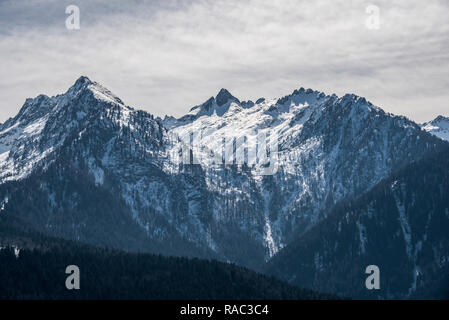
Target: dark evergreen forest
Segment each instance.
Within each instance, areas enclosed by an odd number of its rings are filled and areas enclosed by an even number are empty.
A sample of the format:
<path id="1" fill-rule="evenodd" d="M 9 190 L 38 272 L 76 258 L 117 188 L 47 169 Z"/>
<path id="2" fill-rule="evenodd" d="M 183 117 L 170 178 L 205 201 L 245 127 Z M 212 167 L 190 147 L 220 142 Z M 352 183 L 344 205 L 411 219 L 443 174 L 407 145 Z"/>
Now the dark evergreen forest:
<path id="1" fill-rule="evenodd" d="M 55 239 L 37 234 L 27 234 L 21 231 L 14 233 L 0 226 L 0 243 L 3 247 L 0 251 L 0 299 L 151 299 L 313 299 L 323 299 L 332 297 L 297 288 L 275 279 L 235 265 L 211 260 L 165 257 L 158 255 L 122 252 L 114 249 L 98 248 L 60 239 Z M 68 290 L 65 286 L 65 281 L 68 276 L 65 272 L 67 265 L 77 265 L 80 270 L 80 290 Z M 18 255 L 14 248 L 21 248 Z"/>

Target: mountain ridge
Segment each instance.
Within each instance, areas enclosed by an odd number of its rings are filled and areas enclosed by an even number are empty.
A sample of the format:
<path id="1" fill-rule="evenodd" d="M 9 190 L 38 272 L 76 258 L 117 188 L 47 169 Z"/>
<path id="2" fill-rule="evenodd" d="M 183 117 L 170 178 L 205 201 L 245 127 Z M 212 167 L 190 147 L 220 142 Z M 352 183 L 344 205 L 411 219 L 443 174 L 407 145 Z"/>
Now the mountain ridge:
<path id="1" fill-rule="evenodd" d="M 151 114 L 126 106 L 108 90 L 82 76 L 66 93 L 55 97 L 27 100 L 32 112 L 20 121 L 9 120 L 0 127 L 0 195 L 3 205 L 0 217 L 11 216 L 36 227 L 38 231 L 70 239 L 82 237 L 85 242 L 96 244 L 112 241 L 119 248 L 125 245 L 114 236 L 122 231 L 136 228 L 133 250 L 155 250 L 144 241 L 158 243 L 163 250 L 177 246 L 176 252 L 197 252 L 257 269 L 297 236 L 326 218 L 328 211 L 341 200 L 367 191 L 400 167 L 423 158 L 443 148 L 447 144 L 424 131 L 415 123 L 403 117 L 393 116 L 374 106 L 364 98 L 351 94 L 339 97 L 308 89 L 299 89 L 280 99 L 258 99 L 258 103 L 241 102 L 227 91 L 223 91 L 218 105 L 214 97 L 210 108 L 192 110 L 191 117 L 156 119 Z M 247 150 L 256 147 L 259 135 L 266 137 L 273 161 L 257 162 L 257 157 L 244 156 L 245 146 L 236 141 L 245 137 Z M 95 192 L 101 191 L 118 208 L 105 215 L 94 212 L 94 199 L 70 184 Z M 28 184 L 40 189 L 30 199 L 26 215 L 22 205 L 27 198 L 21 189 Z M 258 170 L 274 163 L 272 174 L 260 175 Z M 110 236 L 101 229 L 107 227 L 114 231 Z M 111 223 L 118 217 L 124 225 Z M 258 150 L 258 159 L 267 158 Z M 64 217 L 72 222 L 69 226 L 64 221 Z"/>

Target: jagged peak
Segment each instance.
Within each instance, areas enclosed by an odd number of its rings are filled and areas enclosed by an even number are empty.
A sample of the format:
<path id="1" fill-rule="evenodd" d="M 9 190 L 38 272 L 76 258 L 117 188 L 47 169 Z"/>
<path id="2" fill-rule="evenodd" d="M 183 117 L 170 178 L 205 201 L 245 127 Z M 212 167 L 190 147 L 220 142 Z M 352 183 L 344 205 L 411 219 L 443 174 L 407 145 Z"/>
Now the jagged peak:
<path id="1" fill-rule="evenodd" d="M 81 76 L 76 80 L 75 85 L 77 85 L 89 84 L 93 83 L 87 76 Z"/>
<path id="2" fill-rule="evenodd" d="M 89 79 L 89 78 L 85 76 L 80 76 L 75 82 L 67 91 L 66 93 L 74 93 L 82 91 L 84 89 L 88 88 L 88 86 L 94 84 L 94 82 Z"/>
<path id="3" fill-rule="evenodd" d="M 243 108 L 247 109 L 251 108 L 256 104 L 251 100 L 247 100 L 249 101 L 243 101 L 240 103 Z"/>
<path id="4" fill-rule="evenodd" d="M 15 123 L 17 121 L 22 121 L 25 123 L 32 121 L 41 116 L 49 112 L 53 106 L 54 99 L 44 94 L 40 94 L 34 98 L 26 98 L 25 102 L 15 117 L 7 120 L 3 125 Z"/>
<path id="5" fill-rule="evenodd" d="M 367 115 L 372 113 L 381 114 L 385 114 L 385 111 L 379 107 L 374 105 L 364 97 L 358 95 L 353 93 L 347 93 L 340 97 L 339 97 L 334 94 L 331 96 L 335 98 L 334 103 L 339 106 L 339 108 L 347 109 L 351 109 L 358 113 L 360 112 Z M 405 118 L 404 119 L 407 123 L 410 120 Z M 395 115 L 390 115 L 393 116 Z"/>
<path id="6" fill-rule="evenodd" d="M 86 90 L 88 90 L 93 94 L 96 99 L 103 100 L 107 102 L 124 105 L 121 99 L 119 98 L 108 89 L 97 82 L 91 80 L 85 76 L 80 76 L 76 81 L 72 87 L 70 87 L 66 94 L 71 95 L 77 95 L 82 93 Z"/>
<path id="7" fill-rule="evenodd" d="M 326 94 L 320 91 L 309 88 L 300 87 L 299 89 L 295 89 L 291 94 L 287 95 L 287 97 L 292 96 L 296 96 L 301 95 L 308 96 L 312 95 L 316 96 L 320 95 L 322 96 L 326 96 Z"/>
<path id="8" fill-rule="evenodd" d="M 449 141 L 449 117 L 438 115 L 435 119 L 428 122 L 426 122 L 420 125 L 423 130 L 432 134 L 443 140 Z"/>
<path id="9" fill-rule="evenodd" d="M 237 103 L 241 102 L 235 97 L 226 89 L 222 88 L 217 95 L 215 99 L 217 106 L 221 107 L 222 106 L 230 101 L 237 102 Z"/>
<path id="10" fill-rule="evenodd" d="M 217 107 L 221 107 L 225 106 L 228 102 L 234 102 L 240 104 L 241 102 L 235 97 L 226 89 L 222 88 L 215 97 L 211 97 L 203 103 L 199 105 L 197 105 L 190 109 L 190 113 L 180 119 L 187 119 L 184 117 L 189 116 L 186 118 L 191 119 L 192 117 L 192 112 L 198 111 L 194 113 L 198 115 L 201 114 L 206 114 L 210 113 L 213 108 Z M 252 102 L 247 101 L 248 103 L 244 105 L 248 105 Z M 221 110 L 220 114 L 224 113 Z"/>
<path id="11" fill-rule="evenodd" d="M 442 122 L 442 121 L 449 122 L 449 117 L 447 117 L 442 115 L 438 115 L 435 119 L 431 121 L 431 123 L 435 123 Z"/>
<path id="12" fill-rule="evenodd" d="M 421 124 L 421 127 L 428 131 L 429 130 L 433 130 L 437 128 L 449 128 L 449 117 L 443 116 L 444 115 L 439 115 L 434 119 L 432 120 Z"/>
<path id="13" fill-rule="evenodd" d="M 2 125 L 4 126 L 9 125 L 19 121 L 23 124 L 28 123 L 46 115 L 52 111 L 57 106 L 63 108 L 70 105 L 70 101 L 78 97 L 85 95 L 93 97 L 94 99 L 104 101 L 111 104 L 119 105 L 128 109 L 132 109 L 132 108 L 125 106 L 121 100 L 110 91 L 97 82 L 91 80 L 85 76 L 80 76 L 75 82 L 65 93 L 50 97 L 44 94 L 40 94 L 34 98 L 27 98 L 25 102 L 15 117 L 10 119 Z"/>
<path id="14" fill-rule="evenodd" d="M 366 98 L 358 96 L 358 95 L 351 93 L 346 93 L 345 95 L 340 98 L 339 99 L 340 102 L 344 104 L 359 105 L 372 105 L 366 99 Z"/>
<path id="15" fill-rule="evenodd" d="M 190 111 L 194 111 L 194 110 L 198 109 L 206 111 L 209 111 L 212 106 L 215 99 L 214 97 L 210 97 L 210 98 L 203 103 L 203 104 L 193 107 Z"/>
<path id="16" fill-rule="evenodd" d="M 295 90 L 290 94 L 278 99 L 276 103 L 278 105 L 283 105 L 289 101 L 292 101 L 296 103 L 302 103 L 310 101 L 310 102 L 319 99 L 323 98 L 327 96 L 325 93 L 311 89 L 310 88 L 306 89 L 303 87 L 300 88 Z"/>

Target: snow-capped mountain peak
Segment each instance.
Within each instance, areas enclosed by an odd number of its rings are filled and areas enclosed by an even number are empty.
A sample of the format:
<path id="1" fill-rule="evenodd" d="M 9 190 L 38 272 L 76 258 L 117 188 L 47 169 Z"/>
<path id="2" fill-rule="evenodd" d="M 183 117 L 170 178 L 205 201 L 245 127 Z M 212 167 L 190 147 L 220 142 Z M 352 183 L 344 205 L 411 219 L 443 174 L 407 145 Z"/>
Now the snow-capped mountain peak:
<path id="1" fill-rule="evenodd" d="M 51 112 L 54 113 L 69 106 L 73 107 L 73 101 L 88 99 L 93 99 L 129 109 L 133 109 L 124 105 L 120 98 L 119 98 L 106 88 L 100 84 L 91 80 L 85 76 L 81 76 L 66 92 L 52 97 L 42 94 L 34 98 L 27 98 L 19 113 L 13 118 L 7 120 L 2 126 L 4 128 L 20 123 L 22 125 L 30 123 L 40 118 L 44 117 Z M 81 103 L 77 105 L 80 109 L 79 112 L 88 112 L 86 108 L 90 105 L 86 103 Z"/>
<path id="2" fill-rule="evenodd" d="M 217 106 L 221 107 L 222 106 L 231 101 L 238 103 L 240 103 L 240 101 L 235 97 L 226 89 L 222 88 L 217 95 L 215 99 Z"/>
<path id="3" fill-rule="evenodd" d="M 171 117 L 166 117 L 165 126 L 169 128 L 191 122 L 203 116 L 211 116 L 215 114 L 220 117 L 227 113 L 231 106 L 242 109 L 250 107 L 255 104 L 250 101 L 241 103 L 239 99 L 235 97 L 226 89 L 222 88 L 215 97 L 211 97 L 203 103 L 192 108 L 191 108 L 190 112 L 185 115 L 176 121 Z"/>
<path id="4" fill-rule="evenodd" d="M 122 101 L 110 91 L 98 83 L 93 81 L 82 75 L 65 93 L 50 97 L 41 94 L 35 98 L 28 98 L 16 116 L 7 120 L 4 124 L 0 125 L 0 181 L 17 180 L 25 177 L 33 170 L 35 166 L 59 148 L 69 136 L 73 135 L 89 126 L 89 120 L 104 119 L 108 118 L 119 125 L 129 125 L 129 116 L 133 109 L 124 105 Z M 91 121 L 93 126 L 98 121 Z"/>
<path id="5" fill-rule="evenodd" d="M 433 120 L 425 123 L 421 125 L 422 129 L 426 131 L 443 140 L 449 141 L 449 117 L 445 117 L 445 116 L 440 115 Z"/>
<path id="6" fill-rule="evenodd" d="M 106 88 L 100 84 L 94 81 L 91 81 L 87 76 L 82 76 L 78 78 L 74 85 L 67 91 L 66 95 L 70 98 L 74 98 L 88 90 L 94 95 L 96 99 L 104 100 L 104 101 L 120 105 L 124 105 L 121 99 L 119 98 Z"/>

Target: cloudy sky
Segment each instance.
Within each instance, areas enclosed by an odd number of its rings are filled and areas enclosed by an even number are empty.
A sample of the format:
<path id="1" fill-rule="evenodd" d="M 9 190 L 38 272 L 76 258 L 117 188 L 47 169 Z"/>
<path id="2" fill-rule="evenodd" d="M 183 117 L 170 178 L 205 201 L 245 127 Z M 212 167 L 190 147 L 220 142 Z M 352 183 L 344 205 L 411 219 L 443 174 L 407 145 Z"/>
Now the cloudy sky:
<path id="1" fill-rule="evenodd" d="M 107 87 L 129 105 L 162 116 L 166 114 L 179 116 L 216 93 L 224 86 L 242 100 L 284 96 L 297 88 L 304 87 L 340 95 L 350 92 L 363 96 L 375 104 L 390 112 L 405 115 L 416 121 L 427 121 L 439 114 L 449 115 L 449 0 L 398 0 L 394 1 L 334 0 L 206 0 L 122 1 L 0 0 L 0 122 L 16 114 L 27 97 L 34 97 L 41 93 L 52 95 L 65 92 L 80 75 L 85 75 Z M 77 5 L 80 10 L 80 30 L 66 29 L 67 5 Z M 374 30 L 367 20 L 375 21 L 366 10 L 372 4 L 379 8 L 379 28 Z"/>

